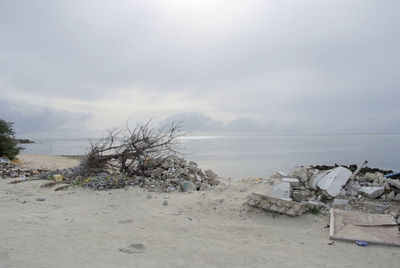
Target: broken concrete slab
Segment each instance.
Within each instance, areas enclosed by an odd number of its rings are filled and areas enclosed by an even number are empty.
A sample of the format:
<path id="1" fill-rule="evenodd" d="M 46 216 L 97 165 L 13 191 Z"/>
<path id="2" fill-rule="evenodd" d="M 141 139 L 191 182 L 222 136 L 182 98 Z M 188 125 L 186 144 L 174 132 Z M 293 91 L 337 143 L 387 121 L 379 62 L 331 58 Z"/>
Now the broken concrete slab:
<path id="1" fill-rule="evenodd" d="M 312 182 L 311 184 L 313 189 L 316 190 L 318 190 L 318 182 L 325 176 L 330 172 L 328 171 L 321 171 L 323 172 L 318 172 L 314 174 L 311 180 Z"/>
<path id="2" fill-rule="evenodd" d="M 281 199 L 290 200 L 291 200 L 290 196 L 291 188 L 290 184 L 287 182 L 283 182 L 274 186 L 271 195 L 272 197 Z"/>
<path id="3" fill-rule="evenodd" d="M 318 200 L 310 200 L 309 202 L 308 200 L 307 206 L 310 208 L 315 207 L 320 208 L 324 208 L 329 210 L 330 208 L 331 207 L 326 204 Z"/>
<path id="4" fill-rule="evenodd" d="M 282 178 L 282 182 L 286 182 L 290 184 L 292 187 L 296 187 L 299 186 L 300 183 L 298 179 L 297 178 L 293 178 L 286 177 Z"/>
<path id="5" fill-rule="evenodd" d="M 304 182 L 308 181 L 309 177 L 308 170 L 308 168 L 302 167 L 298 167 L 293 170 L 292 171 L 289 176 L 292 177 L 298 178 L 299 179 L 303 182 Z"/>
<path id="6" fill-rule="evenodd" d="M 383 179 L 383 174 L 379 173 L 371 173 L 367 172 L 364 176 L 364 177 L 367 181 L 374 182 L 372 181 L 377 181 L 382 177 Z"/>
<path id="7" fill-rule="evenodd" d="M 302 190 L 293 190 L 292 195 L 293 200 L 297 202 L 299 202 L 304 201 L 312 196 L 312 194 L 310 190 L 306 189 Z"/>
<path id="8" fill-rule="evenodd" d="M 359 189 L 358 192 L 367 197 L 371 199 L 374 199 L 380 196 L 384 193 L 385 189 L 384 187 L 368 187 L 364 186 Z"/>
<path id="9" fill-rule="evenodd" d="M 387 182 L 392 186 L 398 189 L 400 189 L 400 181 L 392 179 L 387 178 L 387 179 L 384 180 Z"/>
<path id="10" fill-rule="evenodd" d="M 285 173 L 280 171 L 277 171 L 277 174 L 282 177 L 287 177 L 289 176 Z"/>
<path id="11" fill-rule="evenodd" d="M 353 211 L 345 211 L 336 209 L 332 209 L 330 213 L 330 238 L 335 240 L 358 241 L 365 241 L 371 244 L 376 244 L 396 246 L 400 246 L 400 237 L 396 222 L 392 216 L 387 214 L 371 214 Z"/>
<path id="12" fill-rule="evenodd" d="M 395 196 L 395 194 L 393 191 L 389 193 L 386 197 L 386 201 L 389 202 L 393 201 Z"/>
<path id="13" fill-rule="evenodd" d="M 332 204 L 333 207 L 342 207 L 346 206 L 349 202 L 349 200 L 337 198 L 335 198 Z"/>
<path id="14" fill-rule="evenodd" d="M 307 203 L 301 203 L 275 198 L 270 196 L 253 193 L 248 196 L 247 204 L 251 206 L 260 208 L 267 211 L 271 211 L 285 214 L 289 216 L 298 216 L 305 212 L 307 207 Z"/>
<path id="15" fill-rule="evenodd" d="M 365 201 L 363 202 L 358 202 L 355 204 L 353 204 L 353 208 L 357 208 L 357 210 L 358 210 L 370 213 L 382 213 L 388 210 L 389 208 L 389 206 L 381 203 L 369 201 Z"/>
<path id="16" fill-rule="evenodd" d="M 329 196 L 335 197 L 339 195 L 342 188 L 345 185 L 352 174 L 352 173 L 349 169 L 342 167 L 339 167 L 332 169 L 329 173 L 320 179 L 317 184 L 318 188 L 325 191 Z"/>

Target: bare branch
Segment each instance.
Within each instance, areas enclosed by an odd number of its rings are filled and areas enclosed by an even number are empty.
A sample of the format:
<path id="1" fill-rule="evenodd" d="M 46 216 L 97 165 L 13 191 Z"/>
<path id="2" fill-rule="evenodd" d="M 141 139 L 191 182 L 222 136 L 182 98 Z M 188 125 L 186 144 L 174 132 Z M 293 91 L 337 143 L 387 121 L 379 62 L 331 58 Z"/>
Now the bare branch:
<path id="1" fill-rule="evenodd" d="M 83 174 L 91 174 L 101 172 L 111 169 L 118 169 L 120 172 L 128 174 L 142 174 L 146 169 L 146 163 L 148 159 L 153 159 L 165 156 L 169 154 L 178 154 L 179 145 L 178 138 L 186 134 L 181 131 L 181 124 L 173 121 L 171 124 L 160 129 L 153 128 L 150 120 L 142 124 L 138 124 L 134 129 L 130 129 L 128 123 L 124 129 L 114 129 L 108 132 L 107 136 L 98 140 L 90 144 L 90 149 L 81 165 Z"/>

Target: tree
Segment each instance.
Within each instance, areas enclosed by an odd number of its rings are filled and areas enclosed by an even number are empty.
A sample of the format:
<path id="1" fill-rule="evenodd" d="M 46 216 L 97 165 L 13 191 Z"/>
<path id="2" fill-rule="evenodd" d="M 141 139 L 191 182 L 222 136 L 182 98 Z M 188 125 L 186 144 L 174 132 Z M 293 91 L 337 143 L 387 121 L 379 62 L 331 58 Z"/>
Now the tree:
<path id="1" fill-rule="evenodd" d="M 91 143 L 91 147 L 84 159 L 81 165 L 81 173 L 86 174 L 91 174 L 101 172 L 110 169 L 119 170 L 119 172 L 131 175 L 143 174 L 146 169 L 149 160 L 160 159 L 164 156 L 173 153 L 177 153 L 178 141 L 178 137 L 185 135 L 180 132 L 180 127 L 179 123 L 172 122 L 169 126 L 159 129 L 153 128 L 150 121 L 143 124 L 138 124 L 133 130 L 128 127 L 109 131 L 107 136 L 95 142 Z"/>
<path id="2" fill-rule="evenodd" d="M 13 127 L 13 123 L 11 122 L 7 122 L 1 119 L 0 120 L 0 156 L 5 156 L 12 160 L 18 155 L 20 151 L 20 146 L 19 148 L 14 140 L 13 140 L 15 133 L 12 127 Z"/>

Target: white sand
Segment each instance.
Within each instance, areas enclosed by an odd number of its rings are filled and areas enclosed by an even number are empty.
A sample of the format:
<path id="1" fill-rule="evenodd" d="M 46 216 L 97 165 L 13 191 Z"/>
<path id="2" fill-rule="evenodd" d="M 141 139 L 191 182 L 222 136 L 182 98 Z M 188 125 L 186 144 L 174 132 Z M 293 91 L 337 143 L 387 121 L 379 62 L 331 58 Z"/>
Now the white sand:
<path id="1" fill-rule="evenodd" d="M 57 192 L 52 189 L 39 188 L 45 181 L 35 181 L 16 184 L 8 184 L 12 179 L 0 180 L 0 267 L 398 267 L 400 256 L 399 248 L 380 246 L 359 247 L 352 243 L 336 242 L 332 245 L 328 245 L 328 229 L 323 227 L 328 223 L 328 217 L 307 214 L 296 218 L 281 216 L 251 208 L 243 204 L 249 192 L 258 187 L 270 188 L 269 184 L 259 184 L 234 182 L 226 189 L 217 189 L 210 191 L 191 193 L 168 193 L 169 199 L 165 199 L 165 194 L 152 194 L 152 198 L 148 199 L 148 192 L 142 189 L 130 187 L 129 188 L 102 192 L 78 188 Z M 66 165 L 71 159 L 49 157 Z M 170 203 L 166 206 L 161 205 L 164 200 Z M 45 201 L 36 201 L 37 198 L 45 198 Z M 130 244 L 140 244 L 130 248 Z"/>
<path id="2" fill-rule="evenodd" d="M 17 158 L 23 162 L 23 166 L 32 168 L 37 169 L 63 169 L 76 166 L 79 165 L 80 161 L 76 158 L 72 157 L 68 157 L 52 155 L 25 154 L 20 154 Z"/>

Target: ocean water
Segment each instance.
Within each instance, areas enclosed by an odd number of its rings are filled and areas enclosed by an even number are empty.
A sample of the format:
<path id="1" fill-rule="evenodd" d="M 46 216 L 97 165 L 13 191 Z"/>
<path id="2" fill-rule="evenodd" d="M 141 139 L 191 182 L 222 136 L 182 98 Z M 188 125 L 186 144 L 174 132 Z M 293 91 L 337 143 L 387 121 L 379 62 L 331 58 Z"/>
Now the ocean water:
<path id="1" fill-rule="evenodd" d="M 324 164 L 328 165 L 339 164 L 358 164 L 365 160 L 369 162 L 368 166 L 400 171 L 400 135 L 316 135 L 282 136 L 256 135 L 247 134 L 239 135 L 192 135 L 181 138 L 181 150 L 185 159 L 197 162 L 202 169 L 211 169 L 221 176 L 237 179 L 247 177 L 263 177 L 271 175 L 278 170 L 289 172 L 294 166 Z M 76 155 L 83 154 L 88 150 L 89 142 L 96 139 L 37 139 L 34 144 L 24 144 L 25 149 L 22 153 L 64 155 Z"/>

